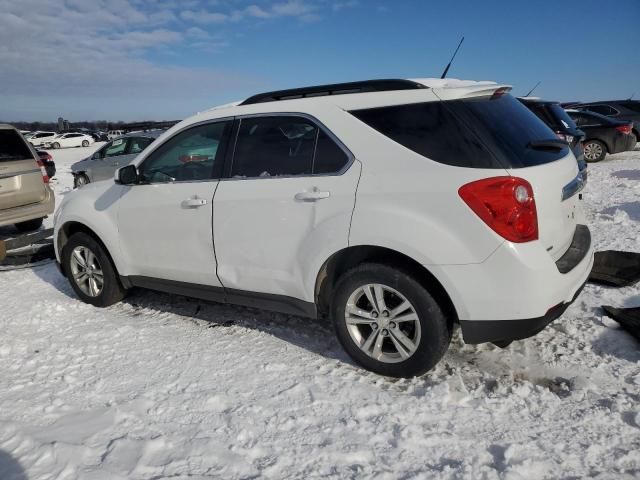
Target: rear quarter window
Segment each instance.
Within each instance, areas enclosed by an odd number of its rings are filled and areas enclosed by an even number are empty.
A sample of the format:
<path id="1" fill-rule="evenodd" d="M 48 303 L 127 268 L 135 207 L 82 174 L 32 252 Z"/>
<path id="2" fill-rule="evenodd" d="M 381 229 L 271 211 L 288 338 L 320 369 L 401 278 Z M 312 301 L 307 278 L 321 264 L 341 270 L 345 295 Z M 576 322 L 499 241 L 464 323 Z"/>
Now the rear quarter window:
<path id="1" fill-rule="evenodd" d="M 32 153 L 19 133 L 13 130 L 0 130 L 0 162 L 29 159 L 33 159 Z"/>
<path id="2" fill-rule="evenodd" d="M 564 157 L 569 153 L 569 148 L 553 149 L 535 149 L 530 146 L 535 141 L 557 139 L 554 133 L 534 114 L 509 94 L 496 97 L 482 97 L 477 99 L 422 103 L 352 111 L 353 115 L 379 132 L 419 154 L 437 162 L 453 166 L 473 168 L 524 168 L 548 163 Z"/>

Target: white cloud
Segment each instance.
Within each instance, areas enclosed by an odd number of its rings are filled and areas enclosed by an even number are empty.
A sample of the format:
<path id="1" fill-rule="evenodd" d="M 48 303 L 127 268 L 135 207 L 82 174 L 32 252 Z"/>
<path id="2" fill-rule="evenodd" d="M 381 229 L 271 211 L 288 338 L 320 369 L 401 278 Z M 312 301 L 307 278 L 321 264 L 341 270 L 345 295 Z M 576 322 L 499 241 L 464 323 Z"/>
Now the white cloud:
<path id="1" fill-rule="evenodd" d="M 229 16 L 225 14 L 217 12 L 211 12 L 204 10 L 195 11 L 191 10 L 185 10 L 180 13 L 180 17 L 184 20 L 202 24 L 217 23 L 223 23 L 229 20 Z"/>

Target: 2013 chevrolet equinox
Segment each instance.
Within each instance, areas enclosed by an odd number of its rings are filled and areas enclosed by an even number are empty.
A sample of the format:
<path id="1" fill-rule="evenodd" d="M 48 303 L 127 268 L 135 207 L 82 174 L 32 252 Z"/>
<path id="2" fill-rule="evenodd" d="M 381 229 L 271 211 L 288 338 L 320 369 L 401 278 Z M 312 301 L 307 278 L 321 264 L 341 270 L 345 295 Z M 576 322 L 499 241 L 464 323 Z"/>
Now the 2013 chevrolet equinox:
<path id="1" fill-rule="evenodd" d="M 434 367 L 447 350 L 455 322 L 460 324 L 466 343 L 503 342 L 532 336 L 561 314 L 577 296 L 594 262 L 589 231 L 584 224 L 578 193 L 583 183 L 569 146 L 509 94 L 510 87 L 491 82 L 421 79 L 413 80 L 375 80 L 266 93 L 198 114 L 171 128 L 127 166 L 117 171 L 115 182 L 97 182 L 67 195 L 55 217 L 56 256 L 78 297 L 101 308 L 119 301 L 134 286 L 307 316 L 328 315 L 344 348 L 360 366 L 384 375 L 406 377 L 420 374 Z"/>

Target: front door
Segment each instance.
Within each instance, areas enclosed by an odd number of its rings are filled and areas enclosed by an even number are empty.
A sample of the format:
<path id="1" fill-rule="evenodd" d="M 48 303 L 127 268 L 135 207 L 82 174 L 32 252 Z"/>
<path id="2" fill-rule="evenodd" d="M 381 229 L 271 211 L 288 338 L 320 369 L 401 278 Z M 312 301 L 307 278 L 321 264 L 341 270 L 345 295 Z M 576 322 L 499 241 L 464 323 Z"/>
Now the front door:
<path id="1" fill-rule="evenodd" d="M 318 259 L 348 246 L 348 235 L 351 216 L 354 207 L 356 188 L 361 165 L 321 127 L 305 117 L 283 115 L 274 116 L 248 117 L 240 120 L 232 165 L 228 177 L 220 182 L 214 200 L 214 233 L 219 278 L 226 289 L 281 295 L 312 302 L 310 280 L 317 272 L 309 273 Z"/>
<path id="2" fill-rule="evenodd" d="M 212 222 L 212 202 L 221 171 L 225 148 L 231 128 L 231 122 L 219 121 L 189 128 L 178 133 L 153 150 L 138 167 L 142 181 L 140 185 L 126 186 L 119 201 L 118 216 L 120 247 L 129 269 L 127 275 L 147 277 L 212 286 L 220 286 L 216 273 L 216 258 L 213 245 Z"/>

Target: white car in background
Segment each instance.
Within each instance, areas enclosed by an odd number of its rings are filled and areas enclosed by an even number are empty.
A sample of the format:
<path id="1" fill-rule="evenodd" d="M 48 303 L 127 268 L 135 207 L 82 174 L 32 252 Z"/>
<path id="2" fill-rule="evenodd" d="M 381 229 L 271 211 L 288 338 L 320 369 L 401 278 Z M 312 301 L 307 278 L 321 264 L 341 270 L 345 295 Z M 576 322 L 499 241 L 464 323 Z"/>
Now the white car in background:
<path id="1" fill-rule="evenodd" d="M 47 143 L 51 142 L 54 137 L 56 137 L 57 133 L 48 131 L 36 131 L 26 139 L 34 146 L 43 146 Z"/>
<path id="2" fill-rule="evenodd" d="M 124 135 L 126 131 L 122 130 L 110 130 L 107 132 L 107 136 L 109 140 L 112 140 L 119 137 Z"/>
<path id="3" fill-rule="evenodd" d="M 94 138 L 90 135 L 79 133 L 64 133 L 56 136 L 45 144 L 46 147 L 50 147 L 55 149 L 71 147 L 87 147 L 95 142 Z"/>

